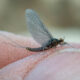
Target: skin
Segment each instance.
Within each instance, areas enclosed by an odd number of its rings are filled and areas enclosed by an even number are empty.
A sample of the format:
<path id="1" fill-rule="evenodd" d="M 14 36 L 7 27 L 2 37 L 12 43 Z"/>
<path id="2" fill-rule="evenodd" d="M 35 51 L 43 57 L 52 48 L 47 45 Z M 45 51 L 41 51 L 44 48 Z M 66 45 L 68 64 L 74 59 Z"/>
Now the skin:
<path id="1" fill-rule="evenodd" d="M 3 36 L 1 34 L 4 34 L 9 37 L 13 40 L 21 45 L 26 46 L 32 47 L 36 47 L 40 46 L 31 38 L 27 38 L 22 36 L 11 34 L 13 33 L 1 32 L 0 31 L 0 80 L 80 80 L 80 51 L 79 47 L 80 49 L 80 44 L 78 44 L 72 43 L 72 46 L 76 48 L 72 48 L 69 46 L 60 46 L 56 48 L 47 50 L 48 51 L 38 52 L 31 52 L 27 50 L 24 48 L 13 47 L 13 46 L 8 43 L 13 43 L 8 39 L 7 39 Z"/>

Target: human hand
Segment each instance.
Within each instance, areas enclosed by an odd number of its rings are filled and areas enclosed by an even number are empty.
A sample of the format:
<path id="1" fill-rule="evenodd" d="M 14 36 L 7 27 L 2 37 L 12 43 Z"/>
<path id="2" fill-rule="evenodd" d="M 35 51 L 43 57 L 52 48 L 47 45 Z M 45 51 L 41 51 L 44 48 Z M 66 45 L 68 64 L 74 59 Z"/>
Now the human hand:
<path id="1" fill-rule="evenodd" d="M 0 69 L 1 67 L 0 72 L 0 80 L 79 80 L 80 78 L 80 51 L 79 47 L 80 49 L 80 44 L 73 44 L 74 47 L 75 45 L 75 49 L 74 49 L 69 46 L 65 46 L 56 48 L 57 49 L 51 49 L 46 51 L 38 52 L 31 52 L 27 50 L 24 48 L 20 48 L 14 47 L 9 44 L 2 43 L 4 42 L 8 42 L 10 41 L 3 36 L 0 36 Z M 34 41 L 34 40 L 30 38 L 26 38 L 22 36 L 17 36 L 13 34 L 4 32 L 1 32 L 1 34 L 4 34 L 9 37 L 16 42 L 22 45 L 27 46 L 35 47 L 39 45 Z"/>

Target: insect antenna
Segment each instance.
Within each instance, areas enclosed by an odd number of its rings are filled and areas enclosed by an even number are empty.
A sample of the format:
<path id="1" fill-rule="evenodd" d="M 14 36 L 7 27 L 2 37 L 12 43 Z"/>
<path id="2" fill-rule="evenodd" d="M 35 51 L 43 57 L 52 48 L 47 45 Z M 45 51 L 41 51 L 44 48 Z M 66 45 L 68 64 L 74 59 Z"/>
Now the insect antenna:
<path id="1" fill-rule="evenodd" d="M 76 48 L 74 47 L 70 44 L 66 42 L 65 42 L 61 45 L 67 45 L 71 47 L 72 48 Z"/>
<path id="2" fill-rule="evenodd" d="M 71 47 L 72 48 L 76 48 L 74 47 L 70 44 L 66 42 L 65 42 L 61 45 L 67 45 Z M 65 36 L 63 36 L 63 39 L 65 39 Z"/>

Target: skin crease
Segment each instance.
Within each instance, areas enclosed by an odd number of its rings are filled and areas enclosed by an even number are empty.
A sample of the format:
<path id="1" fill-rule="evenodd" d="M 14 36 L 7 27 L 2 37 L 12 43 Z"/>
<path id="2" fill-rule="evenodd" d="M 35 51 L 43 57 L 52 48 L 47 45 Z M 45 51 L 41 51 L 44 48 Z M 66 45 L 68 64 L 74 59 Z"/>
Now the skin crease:
<path id="1" fill-rule="evenodd" d="M 8 43 L 13 43 L 8 39 L 7 39 L 3 36 L 1 34 L 4 34 L 9 37 L 13 40 L 21 45 L 25 46 L 34 47 L 38 46 L 38 45 L 32 38 L 28 38 L 10 33 L 1 31 L 0 33 L 0 80 L 80 80 L 80 51 L 79 47 L 80 49 L 80 44 L 71 44 L 76 48 L 72 48 L 69 46 L 59 46 L 58 48 L 52 49 L 46 51 L 40 52 L 31 52 L 29 51 L 24 48 L 13 47 L 13 46 Z"/>

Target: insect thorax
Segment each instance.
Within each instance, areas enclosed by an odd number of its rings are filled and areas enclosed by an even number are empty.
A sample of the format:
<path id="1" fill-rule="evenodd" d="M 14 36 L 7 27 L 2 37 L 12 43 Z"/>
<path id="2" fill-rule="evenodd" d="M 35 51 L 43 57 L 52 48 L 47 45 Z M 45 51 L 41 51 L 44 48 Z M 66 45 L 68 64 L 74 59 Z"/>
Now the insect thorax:
<path id="1" fill-rule="evenodd" d="M 50 48 L 54 47 L 58 44 L 59 40 L 57 39 L 52 39 L 48 41 L 44 46 L 45 47 L 49 47 Z"/>

